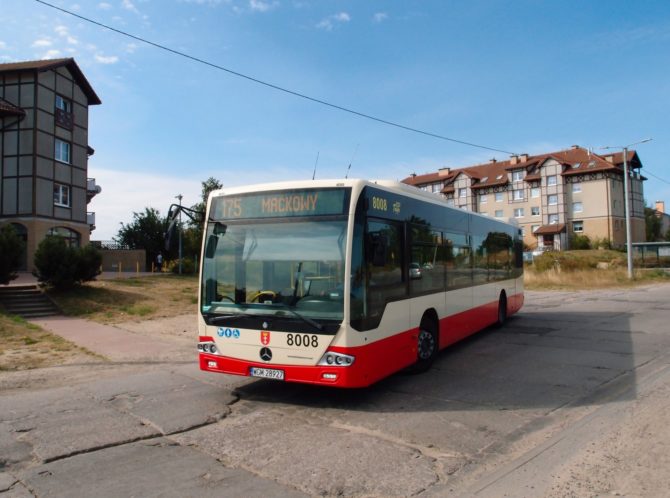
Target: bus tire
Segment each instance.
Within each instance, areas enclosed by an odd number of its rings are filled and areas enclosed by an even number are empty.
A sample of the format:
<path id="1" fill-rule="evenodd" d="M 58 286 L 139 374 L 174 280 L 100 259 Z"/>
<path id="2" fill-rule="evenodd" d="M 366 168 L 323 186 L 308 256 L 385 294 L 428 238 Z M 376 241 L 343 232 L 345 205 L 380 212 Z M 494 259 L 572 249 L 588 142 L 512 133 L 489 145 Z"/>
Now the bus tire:
<path id="1" fill-rule="evenodd" d="M 505 291 L 502 291 L 499 298 L 498 310 L 496 324 L 497 327 L 502 327 L 507 320 L 508 311 L 507 306 L 507 299 Z"/>
<path id="2" fill-rule="evenodd" d="M 431 318 L 424 316 L 421 322 L 417 339 L 417 361 L 410 370 L 415 373 L 421 373 L 430 369 L 436 357 L 439 350 L 437 326 Z"/>

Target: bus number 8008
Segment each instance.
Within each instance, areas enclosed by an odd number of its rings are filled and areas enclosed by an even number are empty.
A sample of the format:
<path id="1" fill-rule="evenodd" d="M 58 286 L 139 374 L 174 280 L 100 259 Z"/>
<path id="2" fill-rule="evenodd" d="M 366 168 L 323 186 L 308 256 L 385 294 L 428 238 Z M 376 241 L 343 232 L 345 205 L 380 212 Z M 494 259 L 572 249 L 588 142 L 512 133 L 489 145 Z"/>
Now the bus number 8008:
<path id="1" fill-rule="evenodd" d="M 287 336 L 287 346 L 308 347 L 318 347 L 318 335 L 299 334 L 295 334 L 289 333 Z"/>

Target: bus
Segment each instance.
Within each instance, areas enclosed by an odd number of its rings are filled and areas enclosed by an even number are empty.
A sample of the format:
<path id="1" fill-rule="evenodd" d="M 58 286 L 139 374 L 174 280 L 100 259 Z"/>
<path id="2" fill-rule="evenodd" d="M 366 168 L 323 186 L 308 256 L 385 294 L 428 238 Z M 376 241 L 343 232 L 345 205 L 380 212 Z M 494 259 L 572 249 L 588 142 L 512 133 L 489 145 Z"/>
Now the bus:
<path id="1" fill-rule="evenodd" d="M 428 369 L 440 350 L 488 326 L 503 323 L 523 306 L 523 279 L 522 239 L 518 226 L 450 206 L 441 197 L 398 182 L 345 179 L 277 183 L 222 189 L 209 194 L 203 237 L 198 308 L 199 366 L 204 371 L 348 388 L 368 386 L 406 367 L 421 371 Z"/>

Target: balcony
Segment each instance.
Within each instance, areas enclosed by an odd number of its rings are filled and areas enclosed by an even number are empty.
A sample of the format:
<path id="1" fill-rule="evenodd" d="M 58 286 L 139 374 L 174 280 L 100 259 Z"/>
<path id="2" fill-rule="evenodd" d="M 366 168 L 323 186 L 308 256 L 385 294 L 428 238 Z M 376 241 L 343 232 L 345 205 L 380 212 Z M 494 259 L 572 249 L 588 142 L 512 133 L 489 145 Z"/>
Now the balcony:
<path id="1" fill-rule="evenodd" d="M 87 212 L 87 224 L 88 224 L 90 228 L 90 232 L 94 231 L 96 227 L 95 224 L 95 212 Z"/>
<path id="2" fill-rule="evenodd" d="M 91 201 L 94 196 L 100 193 L 101 193 L 101 186 L 97 185 L 95 179 L 96 178 L 88 178 L 87 181 L 87 191 L 86 189 L 87 197 L 87 203 Z"/>
<path id="3" fill-rule="evenodd" d="M 65 111 L 59 108 L 55 108 L 55 118 L 56 124 L 60 126 L 69 130 L 73 130 L 73 113 Z"/>

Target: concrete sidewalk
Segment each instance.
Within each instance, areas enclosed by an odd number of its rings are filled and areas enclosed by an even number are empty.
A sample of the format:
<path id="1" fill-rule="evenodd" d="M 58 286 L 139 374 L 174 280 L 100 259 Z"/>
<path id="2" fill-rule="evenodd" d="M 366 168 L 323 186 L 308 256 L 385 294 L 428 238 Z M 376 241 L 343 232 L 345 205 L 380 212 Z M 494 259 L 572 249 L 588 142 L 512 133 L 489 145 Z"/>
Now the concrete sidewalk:
<path id="1" fill-rule="evenodd" d="M 29 321 L 92 352 L 100 355 L 112 361 L 166 361 L 184 358 L 185 355 L 190 357 L 190 351 L 185 351 L 184 345 L 172 341 L 167 337 L 153 337 L 136 333 L 111 325 L 105 325 L 83 319 L 59 316 L 40 318 Z M 192 349 L 193 361 L 197 360 L 197 356 L 194 339 Z"/>

